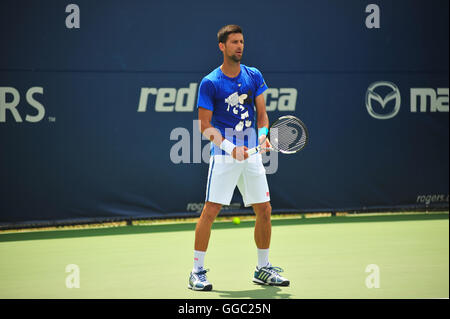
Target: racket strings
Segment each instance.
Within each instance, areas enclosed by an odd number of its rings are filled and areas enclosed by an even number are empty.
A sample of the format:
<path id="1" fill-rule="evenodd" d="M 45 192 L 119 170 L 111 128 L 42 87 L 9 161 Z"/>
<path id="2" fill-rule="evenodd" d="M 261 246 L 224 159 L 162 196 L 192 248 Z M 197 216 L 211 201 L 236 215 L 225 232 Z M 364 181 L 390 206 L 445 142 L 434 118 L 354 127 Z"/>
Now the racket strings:
<path id="1" fill-rule="evenodd" d="M 302 148 L 306 144 L 307 134 L 303 126 L 296 118 L 287 118 L 289 119 L 284 119 L 275 124 L 271 129 L 271 142 L 273 147 L 283 152 L 295 152 Z"/>

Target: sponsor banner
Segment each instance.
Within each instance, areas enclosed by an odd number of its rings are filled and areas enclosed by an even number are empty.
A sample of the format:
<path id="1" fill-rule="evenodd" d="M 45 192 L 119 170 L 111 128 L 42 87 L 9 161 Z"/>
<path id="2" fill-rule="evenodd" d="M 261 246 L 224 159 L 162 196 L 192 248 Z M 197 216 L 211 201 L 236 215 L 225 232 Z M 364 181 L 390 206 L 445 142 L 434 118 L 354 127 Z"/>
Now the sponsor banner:
<path id="1" fill-rule="evenodd" d="M 402 101 L 400 89 L 394 83 L 386 81 L 378 81 L 369 85 L 366 94 L 366 105 L 368 112 L 373 118 L 383 120 L 392 118 L 398 114 Z M 431 88 L 409 88 L 409 100 L 404 98 L 403 100 L 403 104 L 409 105 L 409 111 L 413 113 L 425 113 L 429 112 L 433 113 L 438 112 L 449 113 L 449 87 L 444 88 L 439 88 L 435 89 Z M 376 92 L 376 89 L 383 90 L 388 92 L 384 98 Z M 390 103 L 391 107 L 387 107 Z"/>
<path id="2" fill-rule="evenodd" d="M 200 211 L 205 197 L 209 158 L 209 142 L 202 137 L 198 130 L 196 106 L 198 84 L 203 74 L 122 74 L 118 76 L 102 73 L 57 73 L 33 72 L 22 74 L 3 72 L 0 88 L 0 140 L 2 147 L 0 171 L 1 179 L 0 223 L 58 220 L 72 220 L 81 218 L 160 217 Z M 307 125 L 310 135 L 310 144 L 296 155 L 268 154 L 264 160 L 273 208 L 278 211 L 307 210 L 340 210 L 376 207 L 429 206 L 448 203 L 449 122 L 448 111 L 448 76 L 444 74 L 350 74 L 298 74 L 266 73 L 265 78 L 268 85 L 267 102 L 274 110 L 268 112 L 271 123 L 281 115 L 295 114 Z M 244 207 L 237 188 L 230 207 L 237 209 Z M 378 119 L 374 113 L 388 118 Z"/>

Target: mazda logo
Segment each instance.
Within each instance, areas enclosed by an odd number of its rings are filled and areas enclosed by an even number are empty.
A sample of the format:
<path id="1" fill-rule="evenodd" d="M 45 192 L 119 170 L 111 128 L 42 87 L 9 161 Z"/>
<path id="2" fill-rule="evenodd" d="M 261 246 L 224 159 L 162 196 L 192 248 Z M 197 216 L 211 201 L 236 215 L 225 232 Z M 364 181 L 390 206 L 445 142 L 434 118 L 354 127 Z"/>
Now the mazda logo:
<path id="1" fill-rule="evenodd" d="M 398 113 L 400 108 L 401 100 L 400 92 L 398 88 L 394 83 L 386 81 L 380 81 L 370 84 L 367 90 L 365 100 L 368 113 L 374 118 L 382 120 L 389 119 L 393 117 Z M 389 112 L 384 113 L 376 112 L 373 107 L 377 102 L 381 107 L 381 110 L 385 110 L 387 103 L 395 99 L 395 104 L 393 109 Z M 383 99 L 380 94 L 376 92 L 376 88 L 384 87 L 388 89 L 390 92 L 386 94 Z M 380 110 L 380 108 L 376 109 Z"/>

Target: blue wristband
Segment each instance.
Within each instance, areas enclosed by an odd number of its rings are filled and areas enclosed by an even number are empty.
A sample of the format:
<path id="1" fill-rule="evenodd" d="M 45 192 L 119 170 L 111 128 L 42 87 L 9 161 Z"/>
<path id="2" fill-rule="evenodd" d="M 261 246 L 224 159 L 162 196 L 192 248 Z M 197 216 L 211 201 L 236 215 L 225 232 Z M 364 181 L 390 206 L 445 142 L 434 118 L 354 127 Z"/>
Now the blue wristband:
<path id="1" fill-rule="evenodd" d="M 258 131 L 258 138 L 263 135 L 267 136 L 268 130 L 268 128 L 266 127 L 261 127 Z"/>

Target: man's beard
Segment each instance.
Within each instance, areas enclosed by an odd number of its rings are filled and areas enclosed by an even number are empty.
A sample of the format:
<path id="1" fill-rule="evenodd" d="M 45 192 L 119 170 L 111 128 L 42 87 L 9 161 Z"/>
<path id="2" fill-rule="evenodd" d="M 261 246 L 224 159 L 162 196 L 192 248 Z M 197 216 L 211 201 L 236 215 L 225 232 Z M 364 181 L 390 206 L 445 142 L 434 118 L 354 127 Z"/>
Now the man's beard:
<path id="1" fill-rule="evenodd" d="M 230 58 L 235 62 L 240 62 L 242 58 L 242 54 L 241 57 L 236 56 L 238 55 L 232 55 Z"/>

